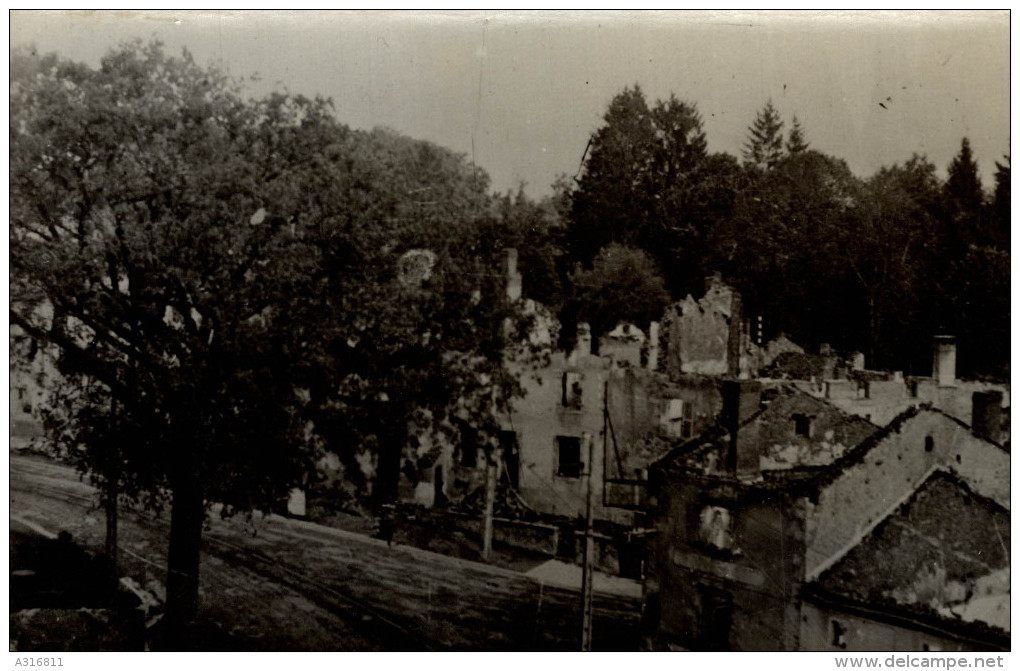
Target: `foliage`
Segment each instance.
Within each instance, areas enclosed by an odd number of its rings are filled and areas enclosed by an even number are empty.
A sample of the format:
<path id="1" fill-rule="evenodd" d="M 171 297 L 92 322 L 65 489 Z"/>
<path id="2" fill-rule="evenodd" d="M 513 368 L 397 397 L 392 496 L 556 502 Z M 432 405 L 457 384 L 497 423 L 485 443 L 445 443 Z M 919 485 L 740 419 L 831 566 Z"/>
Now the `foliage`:
<path id="1" fill-rule="evenodd" d="M 651 257 L 641 250 L 612 244 L 599 251 L 590 270 L 578 267 L 570 276 L 578 317 L 590 324 L 593 349 L 597 354 L 597 339 L 612 329 L 621 321 L 633 323 L 646 331 L 650 322 L 659 319 L 669 300 L 669 295 Z"/>
<path id="2" fill-rule="evenodd" d="M 515 193 L 495 194 L 495 216 L 485 224 L 490 242 L 495 248 L 513 248 L 519 251 L 518 267 L 523 279 L 523 295 L 539 302 L 556 312 L 564 302 L 564 262 L 562 248 L 563 230 L 555 201 L 551 198 L 536 202 L 528 198 L 522 184 Z"/>
<path id="3" fill-rule="evenodd" d="M 785 147 L 788 154 L 792 155 L 805 151 L 809 148 L 809 144 L 805 139 L 803 130 L 795 114 L 792 119 L 791 126 Z"/>
<path id="4" fill-rule="evenodd" d="M 353 132 L 335 121 L 329 101 L 277 94 L 250 101 L 221 72 L 198 67 L 190 56 L 169 57 L 159 44 L 134 43 L 107 54 L 97 71 L 50 56 L 12 54 L 11 113 L 11 224 L 12 322 L 30 336 L 57 346 L 69 401 L 62 425 L 77 441 L 82 468 L 133 481 L 129 492 L 156 491 L 164 482 L 172 496 L 168 608 L 176 617 L 193 617 L 203 501 L 222 501 L 229 510 L 269 509 L 304 476 L 323 448 L 334 450 L 356 475 L 375 475 L 377 497 L 394 497 L 401 456 L 415 435 L 448 431 L 446 416 L 466 396 L 477 400 L 467 411 L 483 423 L 518 389 L 503 369 L 503 345 L 524 327 L 504 295 L 495 242 L 477 223 L 491 214 L 487 177 L 458 154 L 381 129 Z M 429 249 L 435 265 L 410 279 L 399 271 L 408 251 Z M 121 449 L 113 469 L 100 445 L 114 443 Z M 115 403 L 119 409 L 105 425 L 99 418 Z"/>
<path id="5" fill-rule="evenodd" d="M 988 238 L 990 245 L 1002 250 L 1008 250 L 1010 245 L 1010 156 L 1005 154 L 1003 163 L 996 162 L 995 185 L 990 205 Z"/>
<path id="6" fill-rule="evenodd" d="M 749 137 L 744 146 L 743 154 L 745 165 L 761 170 L 769 170 L 773 168 L 783 155 L 783 139 L 782 135 L 783 123 L 770 98 L 757 114 L 753 123 L 748 129 Z M 797 125 L 796 131 L 799 138 L 800 130 Z M 791 130 L 791 144 L 793 139 Z"/>
<path id="7" fill-rule="evenodd" d="M 923 155 L 883 169 L 865 180 L 853 175 L 843 160 L 811 149 L 795 116 L 784 143 L 782 119 L 769 100 L 751 125 L 741 167 L 733 156 L 709 154 L 694 104 L 668 101 L 649 106 L 637 85 L 614 97 L 595 136 L 577 188 L 560 199 L 571 204 L 565 222 L 568 259 L 588 265 L 596 250 L 614 242 L 642 249 L 656 260 L 674 298 L 700 292 L 701 278 L 718 269 L 743 294 L 745 314 L 764 317 L 765 339 L 784 331 L 808 349 L 823 343 L 867 353 L 869 365 L 927 373 L 931 367 L 928 342 L 935 333 L 956 332 L 963 348 L 978 348 L 960 361 L 962 374 L 1001 373 L 1008 357 L 980 333 L 982 324 L 996 324 L 987 337 L 1000 337 L 1008 310 L 1000 292 L 986 300 L 977 296 L 977 286 L 993 292 L 1006 285 L 1009 242 L 1009 163 L 997 164 L 995 195 L 986 203 L 969 143 L 965 138 L 944 182 Z M 568 332 L 579 306 L 569 302 L 561 313 Z M 668 127 L 679 129 L 680 142 L 668 142 Z"/>
<path id="8" fill-rule="evenodd" d="M 970 220 L 977 216 L 983 202 L 984 198 L 977 165 L 971 150 L 969 139 L 965 137 L 961 142 L 961 148 L 948 167 L 948 177 L 945 185 L 945 189 L 952 215 L 958 220 Z"/>
<path id="9" fill-rule="evenodd" d="M 613 99 L 604 118 L 605 124 L 596 132 L 576 190 L 571 193 L 569 219 L 565 237 L 566 251 L 571 263 L 590 264 L 598 250 L 614 242 L 647 250 L 663 269 L 667 285 L 675 292 L 691 289 L 705 273 L 705 241 L 714 222 L 728 214 L 740 176 L 739 167 L 731 156 L 708 153 L 702 122 L 695 105 L 672 96 L 649 107 L 639 86 L 626 89 Z"/>

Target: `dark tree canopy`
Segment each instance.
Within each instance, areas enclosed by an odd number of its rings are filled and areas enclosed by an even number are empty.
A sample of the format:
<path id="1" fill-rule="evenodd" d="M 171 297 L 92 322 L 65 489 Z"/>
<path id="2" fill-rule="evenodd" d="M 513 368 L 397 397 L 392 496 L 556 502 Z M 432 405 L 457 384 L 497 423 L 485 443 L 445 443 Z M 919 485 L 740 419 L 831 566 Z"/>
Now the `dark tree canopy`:
<path id="1" fill-rule="evenodd" d="M 589 264 L 598 249 L 612 241 L 633 242 L 637 240 L 647 219 L 648 201 L 646 187 L 649 181 L 655 132 L 650 112 L 641 88 L 626 88 L 612 100 L 604 117 L 604 125 L 593 135 L 582 175 L 572 198 L 571 215 L 572 227 L 567 241 L 571 259 Z"/>
<path id="2" fill-rule="evenodd" d="M 969 142 L 965 138 L 944 182 L 938 178 L 933 165 L 922 156 L 882 169 L 866 180 L 853 175 L 843 160 L 811 149 L 795 116 L 784 140 L 782 121 L 771 100 L 759 111 L 750 129 L 742 165 L 726 154 L 709 154 L 695 105 L 671 99 L 648 106 L 638 86 L 624 90 L 611 103 L 575 190 L 561 190 L 559 202 L 573 205 L 564 211 L 568 259 L 589 266 L 596 250 L 614 243 L 640 248 L 656 260 L 673 298 L 700 291 L 701 277 L 718 270 L 743 293 L 747 315 L 762 315 L 766 338 L 783 331 L 808 348 L 824 343 L 868 354 L 869 365 L 904 369 L 919 374 L 930 372 L 929 339 L 936 333 L 955 332 L 971 354 L 961 357 L 961 374 L 1001 374 L 1009 358 L 982 338 L 979 323 L 999 324 L 1008 311 L 1002 301 L 978 299 L 977 287 L 1004 287 L 1008 264 L 992 251 L 1009 252 L 1009 163 L 997 164 L 996 192 L 986 204 Z M 562 313 L 566 330 L 577 317 L 577 305 L 569 302 Z M 680 142 L 669 142 L 668 128 L 679 129 Z"/>
<path id="3" fill-rule="evenodd" d="M 647 250 L 664 270 L 667 285 L 676 293 L 700 281 L 705 254 L 705 242 L 713 221 L 727 214 L 732 205 L 735 185 L 740 181 L 740 170 L 734 158 L 719 154 L 709 154 L 700 116 L 695 105 L 672 96 L 649 107 L 639 86 L 626 89 L 613 99 L 604 118 L 606 124 L 595 133 L 581 177 L 570 199 L 571 205 L 565 237 L 569 261 L 589 266 L 598 250 L 614 242 Z"/>

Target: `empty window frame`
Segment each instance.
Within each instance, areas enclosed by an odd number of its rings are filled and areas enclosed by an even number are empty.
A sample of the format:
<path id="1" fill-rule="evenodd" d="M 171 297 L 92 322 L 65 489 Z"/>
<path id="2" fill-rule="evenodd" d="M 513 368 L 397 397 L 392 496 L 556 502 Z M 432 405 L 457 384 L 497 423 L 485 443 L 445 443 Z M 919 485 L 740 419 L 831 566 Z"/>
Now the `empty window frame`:
<path id="1" fill-rule="evenodd" d="M 557 456 L 556 475 L 560 477 L 569 478 L 579 478 L 582 472 L 581 451 L 581 441 L 580 437 L 568 436 L 556 436 L 556 452 Z"/>
<path id="2" fill-rule="evenodd" d="M 563 408 L 577 409 L 581 409 L 583 404 L 583 398 L 582 377 L 579 372 L 568 371 L 563 373 L 561 381 L 562 389 L 561 404 Z"/>
<path id="3" fill-rule="evenodd" d="M 699 540 L 708 545 L 718 550 L 729 551 L 733 550 L 733 522 L 730 510 L 721 506 L 710 505 L 702 509 L 699 520 Z"/>
<path id="4" fill-rule="evenodd" d="M 918 398 L 919 385 L 917 380 L 913 380 L 913 379 L 908 382 L 908 390 L 910 398 Z"/>
<path id="5" fill-rule="evenodd" d="M 795 433 L 797 435 L 810 438 L 812 434 L 812 417 L 804 414 L 794 414 L 793 416 Z"/>
<path id="6" fill-rule="evenodd" d="M 661 422 L 666 435 L 684 439 L 688 439 L 694 436 L 694 419 L 693 404 L 682 399 L 670 398 L 666 402 Z"/>

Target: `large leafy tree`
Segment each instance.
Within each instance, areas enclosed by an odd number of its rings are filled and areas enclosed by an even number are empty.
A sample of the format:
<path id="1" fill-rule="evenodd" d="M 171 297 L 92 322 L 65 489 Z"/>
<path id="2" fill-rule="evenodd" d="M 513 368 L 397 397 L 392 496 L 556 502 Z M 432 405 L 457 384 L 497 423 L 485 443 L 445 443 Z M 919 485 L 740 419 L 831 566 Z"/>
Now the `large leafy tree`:
<path id="1" fill-rule="evenodd" d="M 11 271 L 30 291 L 12 298 L 11 321 L 31 335 L 59 346 L 65 380 L 88 379 L 102 383 L 112 397 L 151 431 L 125 448 L 145 454 L 146 480 L 165 483 L 171 493 L 171 532 L 167 585 L 167 620 L 174 627 L 194 617 L 197 600 L 199 542 L 207 498 L 242 506 L 273 499 L 295 480 L 300 462 L 296 401 L 282 349 L 295 345 L 285 331 L 267 328 L 273 312 L 285 312 L 280 297 L 293 293 L 304 280 L 302 243 L 277 223 L 259 219 L 264 203 L 287 197 L 288 161 L 301 151 L 298 129 L 303 121 L 313 127 L 326 111 L 321 103 L 276 98 L 248 106 L 218 72 L 200 69 L 190 58 L 168 58 L 156 44 L 130 46 L 108 54 L 98 71 L 62 61 L 19 54 L 11 87 Z M 105 462 L 96 448 L 92 467 L 101 471 Z"/>
<path id="2" fill-rule="evenodd" d="M 95 437 L 79 457 L 83 468 L 132 484 L 125 491 L 168 492 L 171 513 L 166 620 L 175 633 L 196 616 L 201 532 L 208 502 L 222 501 L 228 510 L 267 509 L 304 476 L 317 450 L 330 448 L 354 463 L 358 452 L 370 452 L 377 497 L 394 497 L 401 459 L 412 432 L 441 432 L 445 412 L 466 396 L 477 400 L 467 411 L 483 419 L 515 389 L 500 367 L 511 305 L 489 298 L 501 289 L 495 250 L 474 224 L 488 209 L 487 177 L 457 154 L 386 131 L 352 132 L 335 121 L 328 101 L 276 94 L 250 101 L 220 72 L 198 66 L 189 55 L 169 57 L 159 44 L 135 44 L 108 53 L 98 69 L 21 52 L 11 56 L 11 322 L 29 337 L 57 346 L 64 383 L 72 386 L 67 427 Z M 471 392 L 507 378 L 503 394 Z M 117 470 L 109 468 L 111 439 L 118 444 Z M 98 421 L 104 407 L 116 410 L 105 423 Z"/>
<path id="3" fill-rule="evenodd" d="M 392 501 L 397 494 L 401 460 L 422 434 L 444 431 L 450 405 L 478 390 L 479 379 L 513 382 L 502 368 L 505 343 L 519 334 L 524 322 L 513 321 L 515 328 L 505 329 L 506 319 L 517 319 L 515 307 L 501 300 L 505 280 L 500 256 L 506 240 L 491 234 L 487 176 L 461 157 L 427 142 L 411 141 L 383 128 L 367 133 L 354 133 L 331 150 L 337 158 L 330 168 L 308 176 L 304 184 L 316 194 L 317 202 L 306 210 L 318 224 L 312 232 L 321 255 L 322 288 L 309 320 L 322 324 L 322 315 L 332 315 L 335 321 L 324 335 L 319 330 L 301 369 L 301 384 L 308 389 L 314 421 L 329 446 L 347 462 L 348 470 L 356 479 L 362 474 L 359 465 L 366 455 L 373 460 L 372 494 L 378 502 Z M 483 425 L 491 415 L 479 406 L 471 416 Z M 487 397 L 503 403 L 513 388 Z"/>
<path id="4" fill-rule="evenodd" d="M 648 219 L 649 196 L 648 189 L 656 139 L 656 129 L 643 91 L 636 85 L 625 89 L 613 98 L 603 118 L 605 123 L 592 137 L 582 173 L 572 197 L 569 230 L 567 243 L 572 261 L 590 263 L 597 251 L 610 242 L 633 243 L 640 237 Z"/>
<path id="5" fill-rule="evenodd" d="M 578 268 L 569 277 L 574 290 L 572 300 L 575 304 L 578 317 L 590 324 L 593 353 L 598 353 L 598 339 L 622 321 L 631 322 L 646 330 L 650 322 L 659 319 L 669 300 L 669 295 L 654 260 L 642 250 L 613 243 L 598 252 L 591 269 Z"/>
<path id="6" fill-rule="evenodd" d="M 672 95 L 649 106 L 639 86 L 625 89 L 613 99 L 604 117 L 605 124 L 595 133 L 576 190 L 572 193 L 565 241 L 570 260 L 589 266 L 598 250 L 614 242 L 647 250 L 663 269 L 668 287 L 676 293 L 691 289 L 704 274 L 705 242 L 715 221 L 729 214 L 740 172 L 735 159 L 725 155 L 708 153 L 702 122 L 695 105 Z"/>
<path id="7" fill-rule="evenodd" d="M 521 184 L 516 193 L 497 194 L 495 198 L 495 214 L 487 223 L 487 233 L 496 247 L 517 249 L 519 253 L 519 268 L 523 281 L 523 296 L 536 300 L 555 312 L 559 310 L 564 301 L 564 256 L 562 247 L 563 225 L 554 198 L 546 198 L 537 203 L 529 198 Z"/>

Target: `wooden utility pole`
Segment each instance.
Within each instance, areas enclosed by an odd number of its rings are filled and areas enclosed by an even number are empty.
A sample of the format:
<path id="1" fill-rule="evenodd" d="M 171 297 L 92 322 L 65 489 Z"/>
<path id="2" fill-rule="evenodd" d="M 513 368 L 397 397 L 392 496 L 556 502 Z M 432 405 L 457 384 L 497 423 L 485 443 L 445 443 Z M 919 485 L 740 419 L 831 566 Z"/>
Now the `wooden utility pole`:
<path id="1" fill-rule="evenodd" d="M 486 451 L 486 475 L 485 504 L 483 516 L 483 539 L 482 558 L 487 562 L 490 558 L 492 546 L 493 520 L 498 470 L 499 449 L 497 445 L 490 442 L 490 449 Z"/>
<path id="2" fill-rule="evenodd" d="M 581 651 L 592 651 L 593 592 L 593 486 L 594 440 L 590 433 L 584 431 L 583 442 L 588 446 L 588 457 L 584 465 L 584 469 L 586 481 L 586 525 L 582 572 L 583 577 L 581 594 L 582 602 L 582 618 Z"/>

